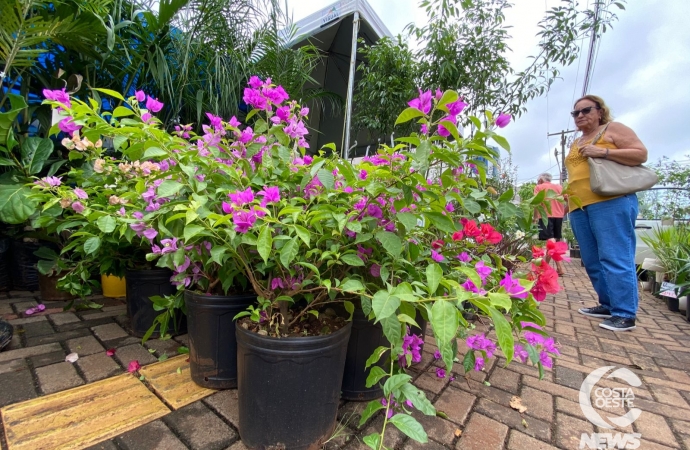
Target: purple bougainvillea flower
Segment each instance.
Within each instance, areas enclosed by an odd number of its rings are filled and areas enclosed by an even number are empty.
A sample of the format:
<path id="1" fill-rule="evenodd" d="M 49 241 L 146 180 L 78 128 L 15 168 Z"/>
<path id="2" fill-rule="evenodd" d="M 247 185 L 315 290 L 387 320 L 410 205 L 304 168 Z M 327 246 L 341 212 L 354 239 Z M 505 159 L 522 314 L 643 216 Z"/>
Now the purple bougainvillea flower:
<path id="1" fill-rule="evenodd" d="M 77 201 L 76 201 L 71 204 L 72 209 L 76 212 L 82 214 L 85 209 L 85 208 L 81 202 Z"/>
<path id="2" fill-rule="evenodd" d="M 512 273 L 508 272 L 499 284 L 505 289 L 507 293 L 513 297 L 523 299 L 527 298 L 529 292 L 525 288 L 521 286 L 518 279 L 512 277 Z"/>
<path id="3" fill-rule="evenodd" d="M 308 107 L 302 107 L 299 114 L 301 115 L 299 116 L 307 116 L 309 114 L 310 110 Z"/>
<path id="4" fill-rule="evenodd" d="M 550 338 L 545 339 L 543 343 L 542 344 L 542 348 L 546 351 L 552 354 L 559 355 L 560 355 L 560 353 L 557 345 L 552 337 L 548 337 Z"/>
<path id="5" fill-rule="evenodd" d="M 469 262 L 471 258 L 467 252 L 462 252 L 461 254 L 457 255 L 457 259 L 461 261 L 462 262 Z"/>
<path id="6" fill-rule="evenodd" d="M 475 363 L 474 370 L 477 371 L 482 371 L 483 369 L 485 364 L 484 359 L 482 356 L 476 356 L 475 359 Z"/>
<path id="7" fill-rule="evenodd" d="M 411 400 L 407 400 L 403 403 L 406 403 L 404 404 L 410 408 L 414 408 L 414 406 Z"/>
<path id="8" fill-rule="evenodd" d="M 256 221 L 256 214 L 252 211 L 245 211 L 241 210 L 239 211 L 233 211 L 233 221 L 235 225 L 235 231 L 239 233 L 247 233 L 249 229 L 253 226 Z"/>
<path id="9" fill-rule="evenodd" d="M 227 214 L 231 214 L 234 210 L 234 209 L 231 204 L 230 204 L 226 202 L 222 202 L 222 210 Z"/>
<path id="10" fill-rule="evenodd" d="M 154 113 L 158 112 L 163 108 L 164 104 L 160 102 L 156 99 L 148 95 L 146 103 L 146 108 Z"/>
<path id="11" fill-rule="evenodd" d="M 526 338 L 527 343 L 533 346 L 537 346 L 543 344 L 546 339 L 545 337 L 539 334 L 532 332 L 525 332 L 524 334 L 525 340 Z"/>
<path id="12" fill-rule="evenodd" d="M 254 194 L 250 186 L 246 190 L 242 191 L 237 191 L 233 193 L 229 193 L 228 196 L 231 200 L 233 204 L 239 206 L 243 206 L 248 203 L 254 202 Z"/>
<path id="13" fill-rule="evenodd" d="M 222 121 L 221 117 L 213 115 L 212 113 L 207 112 L 206 115 L 209 119 L 210 123 L 214 128 L 218 129 L 222 127 Z"/>
<path id="14" fill-rule="evenodd" d="M 38 304 L 35 309 L 40 312 L 45 311 L 46 307 L 44 304 Z"/>
<path id="15" fill-rule="evenodd" d="M 507 126 L 511 120 L 511 116 L 509 114 L 501 113 L 496 120 L 496 124 L 499 128 L 503 128 Z"/>
<path id="16" fill-rule="evenodd" d="M 439 350 L 437 350 L 439 349 L 435 350 L 434 354 L 434 358 L 436 359 L 440 359 L 442 356 Z"/>
<path id="17" fill-rule="evenodd" d="M 425 135 L 428 134 L 428 125 L 426 124 L 422 124 L 420 128 L 420 132 Z"/>
<path id="18" fill-rule="evenodd" d="M 383 213 L 381 209 L 378 205 L 372 203 L 368 205 L 367 206 L 367 216 L 374 217 L 380 219 L 384 218 L 383 217 Z"/>
<path id="19" fill-rule="evenodd" d="M 79 188 L 75 188 L 73 192 L 74 192 L 78 199 L 87 199 L 88 197 L 88 195 L 83 189 Z"/>
<path id="20" fill-rule="evenodd" d="M 439 262 L 443 262 L 445 259 L 443 255 L 439 253 L 434 250 L 431 250 L 431 256 L 434 261 Z"/>
<path id="21" fill-rule="evenodd" d="M 430 90 L 423 92 L 420 88 L 419 90 L 420 96 L 408 102 L 408 105 L 413 108 L 417 109 L 421 111 L 425 114 L 427 114 L 431 111 L 432 103 L 432 93 Z"/>
<path id="22" fill-rule="evenodd" d="M 173 238 L 171 239 L 165 239 L 161 240 L 162 248 L 162 254 L 172 253 L 178 250 L 177 242 L 177 238 Z"/>
<path id="23" fill-rule="evenodd" d="M 155 229 L 151 228 L 147 228 L 143 233 L 143 234 L 147 239 L 152 240 L 158 235 L 158 233 Z"/>
<path id="24" fill-rule="evenodd" d="M 446 371 L 442 368 L 436 368 L 436 374 L 438 378 L 445 378 L 446 374 Z"/>
<path id="25" fill-rule="evenodd" d="M 522 363 L 526 363 L 529 357 L 529 355 L 522 345 L 518 344 L 514 344 L 514 354 L 515 358 L 519 359 Z"/>
<path id="26" fill-rule="evenodd" d="M 35 181 L 34 180 L 34 184 L 45 187 L 56 187 L 61 185 L 61 178 L 52 176 L 48 176 Z"/>
<path id="27" fill-rule="evenodd" d="M 279 288 L 283 289 L 286 287 L 285 286 L 282 279 L 278 277 L 274 277 L 271 281 L 271 289 L 274 290 L 278 289 Z"/>
<path id="28" fill-rule="evenodd" d="M 230 126 L 235 128 L 240 127 L 238 126 L 242 124 L 237 120 L 238 119 L 234 116 L 232 116 L 228 123 Z"/>
<path id="29" fill-rule="evenodd" d="M 251 76 L 248 82 L 249 86 L 253 88 L 254 89 L 258 89 L 263 86 L 264 83 L 258 76 L 255 75 Z"/>
<path id="30" fill-rule="evenodd" d="M 381 266 L 375 263 L 371 265 L 370 272 L 372 276 L 376 278 L 380 277 Z"/>
<path id="31" fill-rule="evenodd" d="M 139 364 L 138 360 L 131 360 L 128 366 L 128 371 L 129 373 L 133 373 L 139 370 L 141 367 L 140 362 Z"/>
<path id="32" fill-rule="evenodd" d="M 485 265 L 484 261 L 479 261 L 475 264 L 475 268 L 483 283 L 484 281 L 485 283 L 486 278 L 490 275 L 493 270 L 492 268 Z"/>
<path id="33" fill-rule="evenodd" d="M 136 219 L 142 219 L 143 217 L 143 213 L 138 211 L 136 211 L 132 213 L 132 216 Z"/>
<path id="34" fill-rule="evenodd" d="M 56 101 L 70 108 L 71 108 L 71 103 L 70 98 L 68 93 L 66 93 L 66 89 L 64 88 L 58 90 L 54 90 L 44 89 L 43 92 L 44 97 L 49 100 Z M 65 110 L 61 107 L 58 107 L 57 110 L 61 111 Z"/>
<path id="35" fill-rule="evenodd" d="M 359 178 L 362 180 L 366 180 L 368 175 L 367 171 L 363 169 L 361 169 L 359 174 Z"/>
<path id="36" fill-rule="evenodd" d="M 62 131 L 70 135 L 82 128 L 82 126 L 75 123 L 71 117 L 67 117 L 62 120 L 58 123 L 58 128 Z"/>
<path id="37" fill-rule="evenodd" d="M 142 102 L 146 99 L 146 95 L 143 90 L 139 90 L 135 92 L 135 97 L 138 102 Z"/>
<path id="38" fill-rule="evenodd" d="M 142 114 L 141 118 L 144 123 L 148 123 L 153 119 L 153 115 L 147 112 L 143 114 Z"/>
<path id="39" fill-rule="evenodd" d="M 280 200 L 280 192 L 278 187 L 274 186 L 268 187 L 264 186 L 264 189 L 258 192 L 257 191 L 257 195 L 263 196 L 262 204 L 274 203 L 279 202 Z"/>
<path id="40" fill-rule="evenodd" d="M 553 361 L 552 359 L 546 351 L 541 351 L 539 357 L 540 361 L 544 367 L 546 367 L 550 369 L 553 367 Z"/>

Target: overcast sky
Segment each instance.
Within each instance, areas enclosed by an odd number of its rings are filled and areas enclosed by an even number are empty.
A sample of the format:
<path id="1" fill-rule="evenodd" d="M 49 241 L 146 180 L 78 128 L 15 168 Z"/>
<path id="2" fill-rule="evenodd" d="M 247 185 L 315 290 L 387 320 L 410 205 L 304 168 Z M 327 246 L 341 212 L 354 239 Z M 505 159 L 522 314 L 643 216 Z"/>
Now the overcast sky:
<path id="1" fill-rule="evenodd" d="M 690 76 L 690 0 L 628 0 L 625 12 L 613 7 L 619 18 L 612 29 L 603 34 L 588 93 L 602 96 L 612 109 L 615 120 L 630 126 L 638 135 L 649 151 L 649 163 L 665 155 L 678 160 L 688 160 L 690 153 Z M 580 98 L 589 41 L 584 42 L 580 61 L 561 71 L 561 79 L 555 81 L 549 94 L 527 103 L 528 112 L 501 131 L 511 144 L 514 165 L 518 166 L 518 181 L 528 181 L 544 171 L 550 171 L 557 179 L 559 170 L 552 152 L 559 144 L 559 137 L 546 138 L 546 134 L 574 128 L 573 122 L 568 113 L 572 110 L 573 99 Z M 554 0 L 514 0 L 515 5 L 506 11 L 507 23 L 512 26 L 509 45 L 513 51 L 507 56 L 517 71 L 528 65 L 528 56 L 535 53 L 537 42 L 537 23 L 544 15 L 546 7 L 551 8 L 561 2 Z M 387 27 L 394 35 L 402 32 L 405 25 L 413 21 L 420 25 L 425 24 L 425 15 L 417 0 L 367 0 Z M 296 21 L 329 5 L 329 1 L 317 2 L 310 0 L 287 0 Z"/>

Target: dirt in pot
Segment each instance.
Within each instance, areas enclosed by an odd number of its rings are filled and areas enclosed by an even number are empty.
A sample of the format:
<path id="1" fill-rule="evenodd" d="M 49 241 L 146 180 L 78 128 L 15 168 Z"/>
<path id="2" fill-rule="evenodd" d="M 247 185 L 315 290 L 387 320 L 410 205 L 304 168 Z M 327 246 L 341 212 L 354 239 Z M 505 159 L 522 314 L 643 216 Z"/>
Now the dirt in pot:
<path id="1" fill-rule="evenodd" d="M 261 322 L 256 322 L 247 317 L 238 320 L 239 325 L 248 330 L 264 336 L 279 337 L 292 337 L 321 336 L 331 334 L 346 326 L 347 322 L 345 318 L 339 316 L 333 308 L 327 308 L 318 313 L 318 318 L 315 314 L 309 313 L 303 315 L 301 319 L 291 325 L 288 334 L 279 334 L 278 328 L 280 324 L 281 316 L 279 313 L 274 314 L 272 318 L 262 317 Z M 292 321 L 294 316 L 289 315 L 287 320 Z"/>

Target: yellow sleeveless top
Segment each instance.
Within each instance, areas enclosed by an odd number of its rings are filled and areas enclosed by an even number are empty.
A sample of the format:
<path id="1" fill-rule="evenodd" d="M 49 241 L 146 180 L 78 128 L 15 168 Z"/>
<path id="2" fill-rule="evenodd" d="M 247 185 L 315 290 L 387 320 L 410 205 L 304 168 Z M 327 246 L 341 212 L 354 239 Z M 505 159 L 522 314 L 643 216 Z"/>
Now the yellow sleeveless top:
<path id="1" fill-rule="evenodd" d="M 573 197 L 578 198 L 582 207 L 592 204 L 612 199 L 621 196 L 601 196 L 592 192 L 590 186 L 590 172 L 586 157 L 581 156 L 579 153 L 580 146 L 574 141 L 566 158 L 565 163 L 567 169 L 569 180 L 569 210 L 573 211 L 579 208 L 572 200 Z M 596 143 L 592 144 L 598 147 L 613 149 L 617 148 L 614 144 L 604 141 L 605 132 Z"/>

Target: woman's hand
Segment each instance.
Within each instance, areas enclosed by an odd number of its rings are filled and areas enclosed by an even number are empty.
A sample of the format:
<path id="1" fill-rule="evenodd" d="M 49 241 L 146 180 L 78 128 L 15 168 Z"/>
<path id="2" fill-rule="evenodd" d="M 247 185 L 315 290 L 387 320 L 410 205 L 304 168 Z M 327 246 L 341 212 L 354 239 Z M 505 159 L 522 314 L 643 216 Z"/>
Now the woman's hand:
<path id="1" fill-rule="evenodd" d="M 602 158 L 606 157 L 607 153 L 607 149 L 595 146 L 591 144 L 589 144 L 580 148 L 579 151 L 580 155 L 584 157 L 597 158 Z"/>

